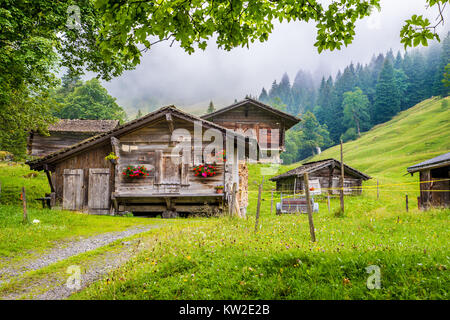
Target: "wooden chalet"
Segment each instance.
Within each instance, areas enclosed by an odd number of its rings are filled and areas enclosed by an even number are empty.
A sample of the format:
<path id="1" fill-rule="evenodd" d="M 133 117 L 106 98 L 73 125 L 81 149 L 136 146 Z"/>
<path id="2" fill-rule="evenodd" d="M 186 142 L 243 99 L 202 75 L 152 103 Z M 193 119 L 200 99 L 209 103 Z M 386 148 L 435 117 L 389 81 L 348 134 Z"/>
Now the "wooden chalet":
<path id="1" fill-rule="evenodd" d="M 235 182 L 237 197 L 234 208 L 239 208 L 245 212 L 247 185 L 245 170 L 246 165 L 233 160 L 246 158 L 239 152 L 238 142 L 248 146 L 248 139 L 216 124 L 186 113 L 172 106 L 168 106 L 108 131 L 97 135 L 28 163 L 31 169 L 46 171 L 52 194 L 52 202 L 66 209 L 83 211 L 96 214 L 120 213 L 127 211 L 135 213 L 163 213 L 163 217 L 168 217 L 183 213 L 218 211 L 231 202 L 233 186 Z M 205 158 L 203 151 L 211 142 L 191 139 L 197 129 L 202 135 L 209 129 L 223 137 L 223 149 L 226 153 L 226 161 L 217 162 L 214 154 Z M 216 175 L 208 177 L 194 174 L 193 166 L 210 163 L 216 167 Z M 130 166 L 143 166 L 150 174 L 143 178 L 123 175 L 123 171 Z M 115 160 L 104 159 L 112 152 L 119 158 Z M 224 193 L 220 194 L 214 189 L 218 186 L 224 186 Z M 174 140 L 174 132 L 183 132 L 184 136 L 178 136 Z M 182 143 L 188 143 L 188 148 L 180 148 Z M 174 148 L 181 149 L 175 153 Z"/>
<path id="2" fill-rule="evenodd" d="M 256 140 L 260 151 L 259 162 L 277 163 L 281 163 L 280 153 L 285 151 L 285 132 L 293 126 L 301 121 L 299 118 L 273 108 L 259 101 L 249 98 L 244 99 L 244 100 L 209 114 L 202 116 L 202 118 L 208 120 L 226 128 L 231 129 L 244 135 L 249 136 Z"/>
<path id="3" fill-rule="evenodd" d="M 28 137 L 28 154 L 34 156 L 41 157 L 77 143 L 90 137 L 113 129 L 119 125 L 119 120 L 97 120 L 61 119 L 57 122 L 49 126 L 48 129 L 49 135 L 44 135 L 38 132 L 31 132 Z"/>
<path id="4" fill-rule="evenodd" d="M 288 193 L 302 193 L 304 189 L 303 175 L 308 172 L 309 178 L 309 186 L 314 188 L 314 194 L 339 194 L 341 170 L 341 162 L 334 159 L 327 159 L 318 161 L 306 163 L 296 168 L 278 176 L 269 179 L 276 182 L 276 190 Z M 348 194 L 358 195 L 362 193 L 362 182 L 371 178 L 371 177 L 349 166 L 344 163 L 344 194 Z"/>
<path id="5" fill-rule="evenodd" d="M 450 207 L 450 152 L 406 168 L 411 175 L 419 171 L 420 189 L 420 197 L 418 197 L 418 205 L 420 209 L 426 209 L 432 207 Z"/>

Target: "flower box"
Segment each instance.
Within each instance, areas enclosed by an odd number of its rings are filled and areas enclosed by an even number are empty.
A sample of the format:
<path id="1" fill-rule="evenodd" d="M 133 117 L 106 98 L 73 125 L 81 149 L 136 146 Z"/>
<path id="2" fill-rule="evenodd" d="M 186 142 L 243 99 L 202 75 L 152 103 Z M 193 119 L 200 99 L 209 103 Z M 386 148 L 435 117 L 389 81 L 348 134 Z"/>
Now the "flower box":
<path id="1" fill-rule="evenodd" d="M 122 175 L 129 178 L 144 178 L 147 176 L 149 176 L 149 171 L 143 166 L 129 166 L 123 170 Z"/>
<path id="2" fill-rule="evenodd" d="M 198 165 L 193 167 L 195 177 L 196 176 L 198 176 L 204 178 L 215 176 L 217 173 L 217 168 L 215 165 L 201 164 L 203 165 Z"/>

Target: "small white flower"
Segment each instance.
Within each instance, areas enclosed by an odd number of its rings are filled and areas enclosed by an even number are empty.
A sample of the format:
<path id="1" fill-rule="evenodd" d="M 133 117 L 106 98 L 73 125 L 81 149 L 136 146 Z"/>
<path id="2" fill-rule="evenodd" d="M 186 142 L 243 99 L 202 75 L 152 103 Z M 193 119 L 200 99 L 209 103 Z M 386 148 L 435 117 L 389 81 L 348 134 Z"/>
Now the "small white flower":
<path id="1" fill-rule="evenodd" d="M 39 221 L 41 220 L 35 219 L 31 222 L 35 224 L 39 224 L 41 222 Z"/>

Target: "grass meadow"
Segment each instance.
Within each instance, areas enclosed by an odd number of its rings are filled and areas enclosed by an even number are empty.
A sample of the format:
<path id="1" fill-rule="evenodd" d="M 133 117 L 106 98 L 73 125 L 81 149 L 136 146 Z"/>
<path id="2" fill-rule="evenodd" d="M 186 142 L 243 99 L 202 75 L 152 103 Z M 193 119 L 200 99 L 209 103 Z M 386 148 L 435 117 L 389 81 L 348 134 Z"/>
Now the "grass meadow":
<path id="1" fill-rule="evenodd" d="M 264 177 L 260 222 L 255 233 L 255 220 L 258 186 L 262 181 L 262 165 L 251 164 L 249 170 L 249 204 L 247 218 L 243 219 L 230 217 L 174 219 L 171 227 L 146 233 L 141 239 L 149 248 L 106 277 L 72 296 L 74 299 L 448 299 L 450 255 L 449 244 L 449 209 L 422 211 L 417 210 L 418 176 L 406 175 L 406 167 L 450 150 L 450 110 L 443 109 L 440 99 L 430 99 L 402 113 L 389 122 L 363 134 L 360 139 L 344 144 L 344 159 L 346 163 L 370 175 L 373 179 L 364 183 L 363 196 L 345 196 L 345 215 L 337 218 L 334 213 L 339 207 L 339 198 L 331 198 L 331 211 L 327 209 L 326 198 L 316 197 L 321 210 L 313 215 L 317 242 L 311 243 L 307 216 L 300 214 L 276 216 L 271 209 L 271 191 L 275 186 L 268 175 Z M 49 191 L 44 173 L 31 174 L 27 166 L 20 164 L 0 163 L 0 179 L 2 190 L 0 197 L 0 255 L 3 262 L 26 257 L 28 253 L 50 248 L 55 242 L 93 234 L 123 229 L 140 224 L 160 223 L 162 220 L 127 217 L 93 216 L 72 212 L 40 209 L 40 203 L 33 200 Z M 22 224 L 20 192 L 22 186 L 26 186 L 30 220 L 39 219 L 40 224 Z M 373 275 L 366 270 L 372 265 L 379 269 L 380 289 L 368 289 L 368 281 Z M 333 157 L 339 160 L 339 149 L 335 146 L 308 161 Z M 298 166 L 298 164 L 278 167 L 278 174 Z M 405 209 L 405 194 L 410 198 L 409 213 Z M 274 192 L 274 207 L 281 194 Z M 379 199 L 376 188 L 377 178 L 379 182 Z"/>
<path id="2" fill-rule="evenodd" d="M 1 185 L 0 202 L 0 265 L 29 256 L 30 253 L 35 253 L 54 246 L 56 242 L 67 241 L 82 236 L 88 236 L 101 233 L 124 230 L 135 226 L 162 223 L 161 219 L 148 219 L 129 217 L 99 216 L 61 210 L 54 210 L 42 209 L 42 202 L 34 200 L 49 192 L 47 178 L 43 172 L 30 171 L 28 166 L 20 163 L 0 162 L 0 181 Z M 20 197 L 22 185 L 26 188 L 28 219 L 30 223 L 22 224 L 23 209 Z M 41 221 L 35 224 L 31 223 L 34 219 Z"/>
<path id="3" fill-rule="evenodd" d="M 361 139 L 344 144 L 344 162 L 374 177 L 365 183 L 363 195 L 345 197 L 345 215 L 337 218 L 334 213 L 339 207 L 339 198 L 332 198 L 329 212 L 325 198 L 316 197 L 321 209 L 314 217 L 317 242 L 310 241 L 307 215 L 289 215 L 277 216 L 271 210 L 271 190 L 275 187 L 267 175 L 264 180 L 260 223 L 255 233 L 255 216 L 258 185 L 262 180 L 260 165 L 249 165 L 249 203 L 247 219 L 225 217 L 212 219 L 200 228 L 181 229 L 158 235 L 156 245 L 107 277 L 71 297 L 75 299 L 448 299 L 450 254 L 449 245 L 449 209 L 421 211 L 416 207 L 419 188 L 418 176 L 406 175 L 406 167 L 450 150 L 450 110 L 442 109 L 441 99 L 430 99 L 402 113 L 389 122 L 363 134 Z M 371 275 L 366 268 L 376 266 L 380 272 L 380 289 L 368 289 Z M 339 150 L 336 146 L 309 160 L 315 160 L 333 157 L 339 160 Z M 296 164 L 280 167 L 279 173 L 295 168 Z M 405 208 L 405 194 L 410 198 L 409 213 Z M 379 184 L 379 198 L 377 198 L 376 182 L 378 178 Z M 280 195 L 275 192 L 275 203 Z"/>

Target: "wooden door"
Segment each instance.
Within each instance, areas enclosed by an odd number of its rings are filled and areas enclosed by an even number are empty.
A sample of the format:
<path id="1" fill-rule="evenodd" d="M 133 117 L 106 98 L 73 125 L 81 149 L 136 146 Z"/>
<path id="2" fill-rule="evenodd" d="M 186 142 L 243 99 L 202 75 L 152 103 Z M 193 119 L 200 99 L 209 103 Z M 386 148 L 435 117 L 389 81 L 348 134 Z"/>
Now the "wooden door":
<path id="1" fill-rule="evenodd" d="M 82 210 L 84 205 L 84 192 L 85 188 L 83 183 L 84 179 L 83 169 L 64 169 L 63 189 L 63 209 L 70 210 Z"/>
<path id="2" fill-rule="evenodd" d="M 89 178 L 88 199 L 88 203 L 89 213 L 94 214 L 108 214 L 110 209 L 110 170 L 106 168 L 94 168 L 89 170 Z"/>

